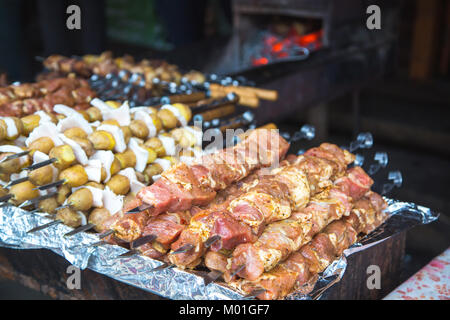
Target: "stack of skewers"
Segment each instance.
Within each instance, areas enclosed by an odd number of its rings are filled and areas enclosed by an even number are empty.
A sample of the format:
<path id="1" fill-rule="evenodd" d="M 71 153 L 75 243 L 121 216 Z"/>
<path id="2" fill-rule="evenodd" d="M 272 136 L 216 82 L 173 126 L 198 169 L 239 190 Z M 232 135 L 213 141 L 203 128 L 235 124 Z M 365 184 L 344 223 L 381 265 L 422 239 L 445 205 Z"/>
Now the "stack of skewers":
<path id="1" fill-rule="evenodd" d="M 355 161 L 355 155 L 333 144 L 324 143 L 297 156 L 286 154 L 290 145 L 270 124 L 256 131 L 252 112 L 236 113 L 238 104 L 257 108 L 260 99 L 277 100 L 276 92 L 243 86 L 228 79 L 219 79 L 194 72 L 182 75 L 175 66 L 147 61 L 136 63 L 131 57 L 115 58 L 105 53 L 99 56 L 85 56 L 81 58 L 50 57 L 43 63 L 48 69 L 65 74 L 71 73 L 90 78 L 89 82 L 71 77 L 0 88 L 0 110 L 4 116 L 0 120 L 0 155 L 1 205 L 15 205 L 29 210 L 49 213 L 54 221 L 29 231 L 36 232 L 61 222 L 75 229 L 67 236 L 92 229 L 99 233 L 99 241 L 92 245 L 116 244 L 130 249 L 125 255 L 140 254 L 163 262 L 154 272 L 171 267 L 186 269 L 206 268 L 211 271 L 205 276 L 205 283 L 222 280 L 243 294 L 264 299 L 281 299 L 311 281 L 360 236 L 369 233 L 387 218 L 383 211 L 386 205 L 382 197 L 370 189 L 374 181 Z M 191 122 L 223 132 L 230 128 L 247 128 L 251 129 L 235 139 L 235 146 L 209 153 L 202 152 L 203 132 Z M 350 151 L 371 145 L 371 136 L 366 136 L 351 144 Z"/>
<path id="2" fill-rule="evenodd" d="M 183 74 L 174 66 L 162 61 L 143 60 L 137 63 L 132 56 L 114 58 L 109 51 L 97 56 L 89 55 L 81 57 L 66 57 L 58 55 L 53 55 L 43 60 L 44 67 L 60 76 L 71 74 L 90 79 L 92 87 L 96 88 L 100 96 L 105 95 L 114 96 L 118 101 L 121 95 L 124 100 L 128 100 L 132 104 L 157 105 L 161 103 L 174 103 L 178 102 L 187 103 L 195 103 L 208 97 L 213 98 L 222 98 L 233 92 L 240 97 L 240 104 L 247 107 L 258 107 L 260 99 L 273 101 L 277 100 L 277 92 L 273 90 L 260 89 L 252 87 L 245 79 L 234 79 L 230 77 L 221 77 L 214 74 L 205 75 L 197 71 L 191 71 Z"/>
<path id="3" fill-rule="evenodd" d="M 363 234 L 367 234 L 387 219 L 384 213 L 385 203 L 382 197 L 370 190 L 373 181 L 360 166 L 347 167 L 356 160 L 353 154 L 332 144 L 325 143 L 298 156 L 291 155 L 284 157 L 290 145 L 276 131 L 259 129 L 252 131 L 241 143 L 212 154 L 205 155 L 190 164 L 180 163 L 163 172 L 160 179 L 154 184 L 139 191 L 134 200 L 130 201 L 122 210 L 103 222 L 99 245 L 109 243 L 121 245 L 131 249 L 125 255 L 141 254 L 165 262 L 155 272 L 168 267 L 194 269 L 200 266 L 208 268 L 211 272 L 205 278 L 206 283 L 222 278 L 232 287 L 263 299 L 281 299 L 316 275 Z M 365 141 L 358 141 L 360 147 L 364 147 Z"/>
<path id="4" fill-rule="evenodd" d="M 54 214 L 56 219 L 72 227 L 78 227 L 90 220 L 94 221 L 105 218 L 121 209 L 123 204 L 143 187 L 159 179 L 162 172 L 180 161 L 190 162 L 201 154 L 202 133 L 200 129 L 187 125 L 192 116 L 190 107 L 182 104 L 175 104 L 157 110 L 151 107 L 143 107 L 130 109 L 127 102 L 119 106 L 113 101 L 104 102 L 96 98 L 91 101 L 91 107 L 80 112 L 61 104 L 54 105 L 53 114 L 42 111 L 20 118 L 16 117 L 1 117 L 0 122 L 0 172 L 2 205 L 16 205 L 20 207 Z"/>
<path id="5" fill-rule="evenodd" d="M 91 88 L 86 80 L 75 78 L 57 78 L 59 79 L 45 80 L 33 83 L 14 84 L 0 88 L 0 116 L 8 116 L 19 117 L 33 113 L 37 111 L 44 111 L 48 113 L 53 112 L 53 106 L 57 104 L 63 104 L 78 110 L 84 110 L 89 108 L 89 103 L 92 98 L 96 97 L 96 92 Z"/>

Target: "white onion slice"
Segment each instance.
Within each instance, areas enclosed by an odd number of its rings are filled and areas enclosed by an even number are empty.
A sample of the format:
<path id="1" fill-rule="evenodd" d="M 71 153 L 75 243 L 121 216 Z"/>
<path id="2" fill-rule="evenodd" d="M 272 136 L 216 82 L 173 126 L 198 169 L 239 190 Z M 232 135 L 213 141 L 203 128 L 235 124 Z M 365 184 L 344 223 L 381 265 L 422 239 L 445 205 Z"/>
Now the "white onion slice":
<path id="1" fill-rule="evenodd" d="M 40 117 L 39 124 L 39 125 L 46 122 L 52 122 L 52 120 L 50 116 L 45 112 L 41 110 L 37 111 L 34 114 L 38 115 Z"/>
<path id="2" fill-rule="evenodd" d="M 64 144 L 60 138 L 58 138 L 59 131 L 58 130 L 56 125 L 51 122 L 45 122 L 37 127 L 30 133 L 28 138 L 25 140 L 25 144 L 27 147 L 34 141 L 42 137 L 48 137 L 52 139 L 54 143 L 55 146 L 59 146 Z"/>
<path id="3" fill-rule="evenodd" d="M 69 117 L 73 115 L 79 115 L 79 113 L 74 109 L 68 106 L 61 104 L 56 104 L 55 106 L 54 104 L 53 110 L 54 112 L 65 115 L 67 117 Z"/>
<path id="4" fill-rule="evenodd" d="M 79 211 L 77 211 L 77 213 L 80 217 L 81 221 L 81 226 L 83 226 L 87 224 L 87 220 L 85 214 L 83 212 Z"/>
<path id="5" fill-rule="evenodd" d="M 91 105 L 97 108 L 101 111 L 102 115 L 104 112 L 108 112 L 111 107 L 103 101 L 97 98 L 95 98 L 90 101 L 90 103 Z"/>
<path id="6" fill-rule="evenodd" d="M 131 168 L 127 168 L 125 169 L 120 171 L 118 174 L 125 176 L 129 179 L 130 183 L 130 188 L 131 192 L 135 194 L 145 187 L 145 184 L 142 183 L 137 179 L 135 171 Z"/>
<path id="7" fill-rule="evenodd" d="M 7 152 L 15 153 L 19 153 L 24 151 L 23 149 L 17 146 L 13 145 L 1 145 L 0 148 L 0 152 L 4 153 Z"/>
<path id="8" fill-rule="evenodd" d="M 171 163 L 169 160 L 165 159 L 158 158 L 153 162 L 158 164 L 162 167 L 163 171 L 164 171 L 170 168 L 172 164 Z"/>
<path id="9" fill-rule="evenodd" d="M 99 208 L 99 207 L 103 207 L 103 190 L 101 189 L 90 186 L 79 186 L 81 187 L 72 188 L 72 193 L 80 189 L 86 188 L 87 189 L 91 192 L 93 199 L 93 206 Z"/>
<path id="10" fill-rule="evenodd" d="M 123 205 L 123 196 L 121 196 L 115 195 L 109 187 L 105 187 L 103 191 L 103 206 L 109 211 L 111 215 L 113 215 L 122 209 Z"/>
<path id="11" fill-rule="evenodd" d="M 4 120 L 7 127 L 7 136 L 9 137 L 13 137 L 17 135 L 19 133 L 16 125 L 14 120 L 12 118 L 8 117 L 0 117 L 0 119 L 2 119 Z"/>
<path id="12" fill-rule="evenodd" d="M 93 160 L 88 160 L 88 162 L 84 169 L 85 169 L 86 174 L 88 175 L 88 179 L 89 181 L 93 181 L 99 183 L 101 182 L 101 171 L 102 165 L 101 160 L 97 159 L 91 159 Z"/>
<path id="13" fill-rule="evenodd" d="M 111 167 L 112 163 L 114 160 L 114 154 L 110 151 L 100 150 L 96 152 L 91 156 L 90 160 L 100 160 L 103 165 L 106 171 L 106 177 L 104 181 L 105 182 L 109 181 L 111 177 Z"/>
<path id="14" fill-rule="evenodd" d="M 155 111 L 154 110 L 149 108 L 150 107 L 142 106 L 136 106 L 138 107 L 134 107 L 130 109 L 130 113 L 132 114 L 138 112 L 138 111 L 142 111 L 147 113 L 150 114 L 155 113 Z"/>
<path id="15" fill-rule="evenodd" d="M 135 115 L 134 119 L 137 120 L 142 120 L 146 125 L 149 131 L 148 137 L 146 138 L 150 138 L 156 136 L 157 132 L 157 130 L 153 122 L 153 120 L 149 114 L 150 113 L 148 113 L 144 111 L 138 111 L 134 113 L 136 114 Z"/>
<path id="16" fill-rule="evenodd" d="M 139 172 L 143 172 L 146 168 L 149 154 L 148 151 L 140 146 L 138 140 L 135 138 L 131 138 L 129 144 L 129 148 L 132 150 L 136 157 L 136 161 L 135 170 Z"/>
<path id="17" fill-rule="evenodd" d="M 130 123 L 130 110 L 129 105 L 127 101 L 125 101 L 120 107 L 116 109 L 112 108 L 109 108 L 109 110 L 102 111 L 103 119 L 104 120 L 108 120 L 112 119 L 118 121 L 118 123 L 122 126 L 128 126 Z"/>
<path id="18" fill-rule="evenodd" d="M 176 148 L 175 141 L 173 138 L 164 136 L 163 135 L 159 135 L 158 137 L 162 143 L 165 150 L 166 155 L 170 156 L 174 156 L 176 153 Z"/>
<path id="19" fill-rule="evenodd" d="M 91 126 L 87 120 L 83 118 L 84 117 L 79 114 L 72 114 L 72 115 L 59 121 L 57 125 L 57 127 L 58 131 L 62 133 L 67 130 L 71 128 L 77 127 L 80 128 L 88 134 L 92 134 L 93 130 Z"/>
<path id="20" fill-rule="evenodd" d="M 194 127 L 187 126 L 182 128 L 188 131 L 193 134 L 196 140 L 196 146 L 202 146 L 203 138 L 203 131 Z"/>
<path id="21" fill-rule="evenodd" d="M 74 153 L 77 160 L 81 165 L 85 166 L 88 162 L 88 158 L 84 150 L 78 143 L 71 139 L 66 137 L 64 134 L 59 134 L 58 136 L 63 142 L 71 147 Z"/>

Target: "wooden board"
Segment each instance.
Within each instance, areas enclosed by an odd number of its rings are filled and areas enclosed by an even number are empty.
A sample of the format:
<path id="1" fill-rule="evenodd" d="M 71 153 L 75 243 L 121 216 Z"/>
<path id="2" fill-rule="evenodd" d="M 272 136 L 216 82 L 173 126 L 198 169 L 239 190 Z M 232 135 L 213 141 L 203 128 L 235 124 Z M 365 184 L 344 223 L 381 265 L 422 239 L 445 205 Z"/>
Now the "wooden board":
<path id="1" fill-rule="evenodd" d="M 63 258 L 48 250 L 19 250 L 0 248 L 0 279 L 11 280 L 47 295 L 54 299 L 106 299 L 110 300 L 121 299 L 164 299 L 156 295 L 112 279 L 90 270 L 81 270 L 81 290 L 71 290 L 67 288 L 66 282 L 69 275 L 66 271 L 70 264 Z M 380 299 L 400 284 L 398 280 L 404 253 L 406 233 L 404 232 L 363 252 L 352 255 L 349 260 L 350 264 L 342 281 L 334 287 L 327 298 L 332 299 Z M 367 269 L 368 265 L 379 265 L 381 272 L 381 290 L 369 290 L 366 285 L 367 277 Z"/>

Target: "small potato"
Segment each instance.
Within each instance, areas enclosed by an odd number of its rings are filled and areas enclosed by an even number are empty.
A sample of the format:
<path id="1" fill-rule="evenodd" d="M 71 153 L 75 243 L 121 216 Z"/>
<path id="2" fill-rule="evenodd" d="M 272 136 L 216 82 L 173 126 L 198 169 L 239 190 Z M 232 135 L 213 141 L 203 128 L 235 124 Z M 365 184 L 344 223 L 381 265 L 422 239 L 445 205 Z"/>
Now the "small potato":
<path id="1" fill-rule="evenodd" d="M 50 150 L 54 148 L 55 146 L 53 140 L 49 137 L 42 137 L 35 140 L 29 145 L 29 149 L 33 152 L 34 151 L 39 151 L 45 153 L 45 154 L 49 154 Z"/>
<path id="2" fill-rule="evenodd" d="M 1 172 L 1 169 L 0 172 L 0 180 L 5 181 L 9 181 L 10 179 L 11 174 L 9 173 L 7 173 Z"/>
<path id="3" fill-rule="evenodd" d="M 90 213 L 88 222 L 95 225 L 94 230 L 100 233 L 101 233 L 107 230 L 105 223 L 111 216 L 110 212 L 105 208 L 96 208 Z"/>
<path id="4" fill-rule="evenodd" d="M 18 205 L 24 202 L 24 201 L 32 199 L 39 196 L 39 191 L 37 190 L 32 190 L 37 187 L 29 181 L 27 181 L 11 186 L 10 191 L 10 192 L 13 196 L 13 202 L 17 205 Z"/>
<path id="5" fill-rule="evenodd" d="M 104 102 L 111 107 L 115 109 L 119 108 L 121 105 L 122 104 L 118 101 L 113 101 L 109 100 L 109 101 Z"/>
<path id="6" fill-rule="evenodd" d="M 23 126 L 24 132 L 23 130 L 23 135 L 28 136 L 35 128 L 39 126 L 40 119 L 41 119 L 39 115 L 35 114 L 31 114 L 22 118 L 21 119 Z"/>
<path id="7" fill-rule="evenodd" d="M 136 174 L 137 180 L 143 183 L 145 183 L 146 182 L 145 177 L 145 175 L 143 173 L 136 171 Z"/>
<path id="8" fill-rule="evenodd" d="M 176 117 L 171 111 L 166 109 L 163 109 L 158 111 L 157 115 L 161 121 L 164 128 L 168 130 L 172 129 L 176 127 L 178 123 L 178 119 Z"/>
<path id="9" fill-rule="evenodd" d="M 161 159 L 169 160 L 171 163 L 171 165 L 174 165 L 178 163 L 178 161 L 175 157 L 171 156 L 166 156 Z"/>
<path id="10" fill-rule="evenodd" d="M 148 153 L 147 164 L 153 163 L 157 158 L 157 154 L 152 148 L 148 148 L 143 145 L 143 146 L 147 151 Z"/>
<path id="11" fill-rule="evenodd" d="M 80 226 L 82 222 L 81 216 L 79 215 L 83 213 L 78 213 L 78 212 L 71 208 L 62 208 L 61 210 L 60 208 L 56 214 L 55 219 L 62 221 L 67 226 L 75 228 Z"/>
<path id="12" fill-rule="evenodd" d="M 91 107 L 87 109 L 86 112 L 88 114 L 89 118 L 89 122 L 101 121 L 102 119 L 102 114 L 100 110 L 98 108 L 94 107 Z"/>
<path id="13" fill-rule="evenodd" d="M 9 190 L 5 188 L 1 187 L 0 188 L 0 197 L 6 196 L 9 192 Z"/>
<path id="14" fill-rule="evenodd" d="M 122 126 L 120 127 L 123 133 L 124 139 L 126 144 L 128 144 L 132 136 L 132 133 L 129 127 L 130 126 Z"/>
<path id="15" fill-rule="evenodd" d="M 109 120 L 105 120 L 100 124 L 104 125 L 104 124 L 108 125 L 112 125 L 120 127 L 120 125 L 118 121 L 114 119 L 107 119 Z"/>
<path id="16" fill-rule="evenodd" d="M 84 185 L 87 186 L 88 186 L 103 190 L 104 190 L 104 186 L 103 184 L 92 181 L 89 181 L 89 182 Z"/>
<path id="17" fill-rule="evenodd" d="M 19 172 L 22 167 L 21 160 L 18 158 L 14 159 L 13 159 L 5 161 L 1 163 L 0 164 L 0 172 L 8 174 L 15 173 Z M 0 155 L 0 160 L 10 155 L 11 155 L 15 154 L 10 152 L 6 152 Z"/>
<path id="18" fill-rule="evenodd" d="M 44 185 L 52 182 L 53 180 L 54 169 L 52 166 L 48 165 L 43 167 L 42 167 L 32 171 L 28 174 L 29 179 L 33 184 L 38 186 L 40 185 Z"/>
<path id="19" fill-rule="evenodd" d="M 156 152 L 157 156 L 158 157 L 162 157 L 166 155 L 165 150 L 163 145 L 160 139 L 156 137 L 154 137 L 149 139 L 144 143 L 144 147 L 145 146 L 152 149 Z"/>
<path id="20" fill-rule="evenodd" d="M 149 130 L 144 121 L 140 120 L 133 120 L 132 122 L 131 120 L 130 126 L 129 126 L 133 136 L 143 139 L 147 138 L 149 134 Z"/>
<path id="21" fill-rule="evenodd" d="M 188 122 L 190 121 L 192 117 L 192 113 L 190 108 L 186 105 L 181 103 L 174 103 L 173 106 L 174 107 L 178 109 L 181 114 L 186 120 L 186 122 Z"/>
<path id="22" fill-rule="evenodd" d="M 71 187 L 68 185 L 63 185 L 59 187 L 58 190 L 57 194 L 56 199 L 59 205 L 62 205 L 70 194 L 71 192 Z"/>
<path id="23" fill-rule="evenodd" d="M 84 110 L 78 110 L 78 114 L 79 112 L 87 122 L 88 120 L 89 122 L 90 118 L 86 111 Z"/>
<path id="24" fill-rule="evenodd" d="M 88 176 L 84 169 L 81 165 L 77 164 L 62 171 L 59 176 L 59 179 L 64 179 L 66 180 L 65 184 L 66 184 L 73 188 L 76 187 L 83 185 L 88 182 Z"/>
<path id="25" fill-rule="evenodd" d="M 81 211 L 85 211 L 89 210 L 92 207 L 93 203 L 93 197 L 92 193 L 89 189 L 85 188 L 81 188 L 72 193 L 68 199 L 68 203 L 72 206 L 73 209 Z"/>
<path id="26" fill-rule="evenodd" d="M 65 131 L 64 130 L 64 134 L 67 138 L 72 139 L 76 137 L 77 138 L 87 139 L 88 135 L 84 130 L 78 127 L 73 127 L 71 128 L 70 128 Z"/>
<path id="27" fill-rule="evenodd" d="M 112 134 L 106 131 L 100 130 L 101 131 L 96 131 L 89 135 L 88 139 L 93 145 L 96 150 L 113 150 L 115 146 L 115 142 L 114 138 Z"/>
<path id="28" fill-rule="evenodd" d="M 130 188 L 130 182 L 128 178 L 122 175 L 118 174 L 115 174 L 106 184 L 115 194 L 120 195 L 125 195 L 129 192 Z"/>
<path id="29" fill-rule="evenodd" d="M 151 183 L 153 182 L 152 178 L 153 176 L 161 174 L 163 172 L 163 168 L 157 163 L 153 163 L 149 165 L 148 165 L 146 169 L 145 169 L 143 173 L 144 173 L 146 180 L 147 183 Z"/>
<path id="30" fill-rule="evenodd" d="M 74 153 L 72 149 L 69 145 L 59 145 L 61 146 L 54 147 L 49 153 L 50 158 L 54 158 L 58 159 L 54 162 L 54 166 L 60 170 L 63 170 L 67 168 L 73 164 L 76 160 L 76 158 Z"/>
<path id="31" fill-rule="evenodd" d="M 49 214 L 53 214 L 57 211 L 55 210 L 59 205 L 55 197 L 51 197 L 43 200 L 39 202 L 38 207 L 42 212 L 51 213 Z"/>
<path id="32" fill-rule="evenodd" d="M 175 139 L 176 143 L 182 147 L 183 148 L 187 148 L 195 146 L 197 140 L 194 134 L 191 132 L 183 128 L 178 128 L 171 131 L 171 136 Z"/>
<path id="33" fill-rule="evenodd" d="M 136 157 L 133 151 L 129 149 L 128 148 L 125 152 L 116 154 L 115 156 L 118 160 L 120 163 L 121 169 L 124 169 L 130 167 L 134 167 L 136 164 Z"/>
<path id="34" fill-rule="evenodd" d="M 163 124 L 161 120 L 158 116 L 157 114 L 157 110 L 155 108 L 155 112 L 150 114 L 151 119 L 152 118 L 154 126 L 155 126 L 157 132 L 160 132 L 162 130 L 163 126 Z"/>
<path id="35" fill-rule="evenodd" d="M 94 146 L 90 140 L 83 138 L 73 137 L 71 139 L 79 144 L 82 148 L 88 157 L 92 156 L 93 155 L 95 151 Z"/>
<path id="36" fill-rule="evenodd" d="M 188 157 L 195 157 L 195 153 L 191 150 L 183 149 L 179 151 L 179 157 L 183 157 L 181 156 Z"/>
<path id="37" fill-rule="evenodd" d="M 114 158 L 114 159 L 111 165 L 110 171 L 111 175 L 111 176 L 115 174 L 121 170 L 121 165 L 119 160 L 115 157 Z"/>
<path id="38" fill-rule="evenodd" d="M 2 141 L 6 139 L 7 135 L 7 126 L 4 120 L 2 119 L 0 119 L 0 141 Z"/>

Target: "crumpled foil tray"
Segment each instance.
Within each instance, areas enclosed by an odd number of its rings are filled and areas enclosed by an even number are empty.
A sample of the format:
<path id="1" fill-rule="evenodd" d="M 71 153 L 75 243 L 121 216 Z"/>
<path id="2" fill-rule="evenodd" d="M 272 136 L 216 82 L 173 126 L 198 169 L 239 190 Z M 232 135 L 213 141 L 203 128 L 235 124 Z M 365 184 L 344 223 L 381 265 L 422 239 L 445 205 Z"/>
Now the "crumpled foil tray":
<path id="1" fill-rule="evenodd" d="M 243 299 L 244 295 L 230 288 L 224 283 L 211 283 L 205 287 L 201 271 L 187 271 L 176 268 L 170 268 L 156 272 L 151 272 L 152 269 L 163 263 L 143 256 L 117 257 L 128 250 L 117 245 L 106 245 L 95 247 L 89 245 L 100 240 L 95 234 L 85 233 L 80 233 L 70 237 L 63 236 L 73 228 L 59 224 L 34 233 L 28 234 L 28 230 L 52 221 L 43 213 L 30 213 L 13 206 L 5 206 L 0 209 L 0 246 L 17 249 L 49 249 L 68 260 L 71 264 L 82 269 L 88 268 L 122 282 L 170 299 L 218 300 Z M 292 293 L 286 299 L 319 299 L 328 289 L 342 278 L 347 266 L 347 261 L 346 257 L 379 243 L 400 232 L 415 226 L 432 222 L 438 219 L 439 214 L 432 211 L 428 208 L 411 203 L 402 202 L 386 198 L 389 205 L 386 210 L 391 216 L 383 225 L 346 250 L 340 258 L 336 260 L 319 276 L 312 289 L 308 294 Z"/>

